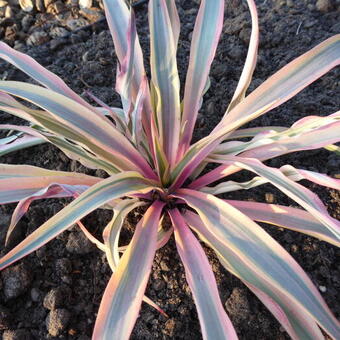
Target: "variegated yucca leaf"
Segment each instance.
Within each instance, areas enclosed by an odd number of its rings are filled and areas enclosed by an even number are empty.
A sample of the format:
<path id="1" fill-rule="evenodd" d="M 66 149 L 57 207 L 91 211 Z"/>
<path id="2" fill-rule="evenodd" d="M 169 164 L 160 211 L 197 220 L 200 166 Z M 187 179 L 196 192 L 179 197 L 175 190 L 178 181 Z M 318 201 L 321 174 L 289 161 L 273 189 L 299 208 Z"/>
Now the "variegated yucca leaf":
<path id="1" fill-rule="evenodd" d="M 252 27 L 247 57 L 236 89 L 221 121 L 209 135 L 190 145 L 203 97 L 210 87 L 209 73 L 223 27 L 224 0 L 201 0 L 192 36 L 186 79 L 181 92 L 177 63 L 177 51 L 180 46 L 180 22 L 175 0 L 148 0 L 150 38 L 150 67 L 145 68 L 133 10 L 134 2 L 123 0 L 104 0 L 105 12 L 118 61 L 115 89 L 121 97 L 122 107 L 112 107 L 86 89 L 84 93 L 98 105 L 91 105 L 56 76 L 29 57 L 0 42 L 0 57 L 15 66 L 38 82 L 41 86 L 15 81 L 0 81 L 0 110 L 26 121 L 28 126 L 1 124 L 0 157 L 12 152 L 43 143 L 51 143 L 67 156 L 88 168 L 105 170 L 105 179 L 78 173 L 48 170 L 32 166 L 0 164 L 0 204 L 17 202 L 7 233 L 6 242 L 33 200 L 69 197 L 71 202 L 0 259 L 0 270 L 31 253 L 74 224 L 105 254 L 112 273 L 101 302 L 92 339 L 97 340 L 129 339 L 143 301 L 167 317 L 166 313 L 154 302 L 144 295 L 156 251 L 165 245 L 173 236 L 197 310 L 204 340 L 237 339 L 237 334 L 223 306 L 212 268 L 197 237 L 215 251 L 222 265 L 246 285 L 272 313 L 294 340 L 325 339 L 320 327 L 333 339 L 340 339 L 340 327 L 315 286 L 297 263 L 257 222 L 263 222 L 305 234 L 340 247 L 340 225 L 316 194 L 297 182 L 307 180 L 331 190 L 340 190 L 339 174 L 332 176 L 286 164 L 278 168 L 267 166 L 264 161 L 290 153 L 323 148 L 339 155 L 340 127 L 340 112 L 320 116 L 313 112 L 290 126 L 240 127 L 285 102 L 340 63 L 340 34 L 331 37 L 283 67 L 251 93 L 247 93 L 256 64 L 259 44 L 259 22 L 254 0 L 247 0 Z M 265 183 L 273 185 L 303 208 L 256 202 L 235 200 L 229 197 L 236 190 L 253 190 Z M 113 213 L 111 221 L 103 228 L 103 241 L 90 233 L 81 219 L 96 209 L 109 209 Z M 121 235 L 131 212 L 140 217 L 132 238 L 127 241 Z M 246 182 L 231 181 L 227 176 L 245 170 L 256 175 Z M 227 201 L 216 196 L 229 192 Z M 145 70 L 152 76 L 149 80 Z"/>
<path id="2" fill-rule="evenodd" d="M 260 227 L 245 215 L 227 203 L 211 195 L 181 188 L 176 196 L 186 201 L 200 216 L 190 213 L 186 213 L 188 224 L 216 251 L 218 256 L 223 259 L 222 264 L 234 274 L 270 296 L 285 312 L 299 339 L 310 339 L 321 338 L 321 332 L 314 325 L 313 319 L 317 322 L 330 334 L 335 338 L 339 332 L 339 325 L 328 309 L 321 296 L 308 277 L 290 255 Z M 297 310 L 305 318 L 301 320 L 293 314 L 297 311 L 292 310 L 292 305 L 297 306 Z"/>

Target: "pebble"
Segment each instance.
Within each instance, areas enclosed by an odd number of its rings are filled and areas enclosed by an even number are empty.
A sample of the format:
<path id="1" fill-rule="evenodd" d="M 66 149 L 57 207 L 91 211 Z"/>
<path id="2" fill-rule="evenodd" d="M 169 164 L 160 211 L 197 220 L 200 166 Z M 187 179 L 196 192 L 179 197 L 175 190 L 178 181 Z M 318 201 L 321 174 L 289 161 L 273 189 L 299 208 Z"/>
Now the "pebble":
<path id="1" fill-rule="evenodd" d="M 66 7 L 64 3 L 60 1 L 55 1 L 57 2 L 54 2 L 46 8 L 46 12 L 48 13 L 55 14 L 59 14 L 65 11 L 66 9 Z"/>
<path id="2" fill-rule="evenodd" d="M 45 10 L 44 1 L 42 0 L 35 0 L 35 4 L 37 9 L 37 11 L 41 12 L 45 12 Z"/>
<path id="3" fill-rule="evenodd" d="M 60 335 L 66 328 L 69 322 L 70 318 L 70 314 L 68 310 L 64 309 L 55 309 L 57 310 L 50 311 L 46 319 L 46 327 L 50 335 L 55 337 L 56 336 Z"/>
<path id="4" fill-rule="evenodd" d="M 165 282 L 162 280 L 155 280 L 152 285 L 153 289 L 157 291 L 160 291 L 164 289 L 165 287 Z"/>
<path id="5" fill-rule="evenodd" d="M 245 320 L 249 319 L 251 313 L 249 303 L 246 294 L 247 294 L 245 290 L 237 287 L 235 288 L 234 288 L 231 294 L 227 300 L 225 304 L 225 306 L 234 323 L 238 325 L 245 321 Z"/>
<path id="6" fill-rule="evenodd" d="M 37 302 L 41 300 L 41 291 L 38 289 L 34 287 L 34 288 L 31 289 L 31 298 L 33 302 Z"/>
<path id="7" fill-rule="evenodd" d="M 27 41 L 27 45 L 32 46 L 37 46 L 49 41 L 50 39 L 47 33 L 43 31 L 35 31 L 28 37 Z"/>
<path id="8" fill-rule="evenodd" d="M 18 32 L 17 27 L 16 25 L 14 25 L 6 27 L 4 34 L 5 36 L 5 40 L 12 41 L 16 40 L 17 30 Z"/>
<path id="9" fill-rule="evenodd" d="M 328 289 L 324 286 L 319 286 L 319 290 L 323 293 L 325 293 L 327 290 Z"/>
<path id="10" fill-rule="evenodd" d="M 44 7 L 47 9 L 55 0 L 43 0 L 44 2 Z"/>
<path id="11" fill-rule="evenodd" d="M 84 234 L 83 232 L 71 232 L 69 235 L 68 240 L 66 246 L 67 251 L 73 254 L 77 254 L 81 255 L 90 253 L 94 250 L 94 246 L 93 245 Z"/>
<path id="12" fill-rule="evenodd" d="M 58 49 L 66 44 L 67 44 L 68 40 L 69 39 L 62 38 L 58 38 L 60 39 L 54 39 L 50 41 L 50 48 L 53 52 L 54 51 Z"/>
<path id="13" fill-rule="evenodd" d="M 275 201 L 275 196 L 271 193 L 265 193 L 265 199 L 267 203 L 274 203 Z"/>
<path id="14" fill-rule="evenodd" d="M 87 20 L 82 18 L 77 18 L 79 19 L 70 19 L 66 21 L 66 25 L 69 29 L 73 31 L 81 27 L 83 27 L 89 24 Z"/>
<path id="15" fill-rule="evenodd" d="M 330 11 L 332 7 L 332 4 L 330 0 L 318 0 L 316 3 L 316 9 L 321 12 L 325 13 Z"/>
<path id="16" fill-rule="evenodd" d="M 2 275 L 3 286 L 3 290 L 6 300 L 9 300 L 17 297 L 26 292 L 29 287 L 31 283 L 31 276 L 29 272 L 22 263 L 15 266 L 11 266 L 3 270 Z"/>
<path id="17" fill-rule="evenodd" d="M 79 0 L 79 7 L 82 9 L 87 9 L 92 7 L 93 1 L 91 0 Z"/>
<path id="18" fill-rule="evenodd" d="M 13 18 L 14 14 L 14 12 L 11 6 L 7 6 L 5 10 L 5 15 L 4 13 L 5 18 Z"/>
<path id="19" fill-rule="evenodd" d="M 59 286 L 61 287 L 54 288 L 49 291 L 46 295 L 43 302 L 43 306 L 47 309 L 52 310 L 62 307 L 68 303 L 71 295 L 71 289 L 65 286 Z"/>
<path id="20" fill-rule="evenodd" d="M 163 333 L 171 337 L 174 335 L 175 328 L 176 324 L 174 319 L 170 319 L 166 321 L 165 326 L 163 330 Z"/>
<path id="21" fill-rule="evenodd" d="M 56 26 L 51 29 L 50 32 L 49 31 L 51 37 L 56 38 L 62 38 L 68 36 L 69 32 L 69 31 L 62 27 Z"/>
<path id="22" fill-rule="evenodd" d="M 4 0 L 0 0 L 0 7 L 3 7 L 8 5 L 8 2 Z"/>
<path id="23" fill-rule="evenodd" d="M 93 9 L 83 8 L 79 13 L 92 23 L 96 22 L 101 19 L 103 18 L 103 14 L 101 10 L 94 8 Z"/>
<path id="24" fill-rule="evenodd" d="M 32 1 L 33 0 L 19 0 L 19 4 L 22 10 L 26 12 L 32 12 L 34 7 L 34 5 Z"/>
<path id="25" fill-rule="evenodd" d="M 25 329 L 19 329 L 15 330 L 6 330 L 3 334 L 2 340 L 31 340 L 32 338 L 30 332 Z"/>
<path id="26" fill-rule="evenodd" d="M 34 19 L 32 15 L 28 14 L 24 16 L 21 21 L 22 30 L 25 32 L 27 32 L 30 28 L 32 25 L 34 21 Z"/>
<path id="27" fill-rule="evenodd" d="M 164 271 L 170 271 L 170 269 L 168 265 L 165 261 L 162 261 L 160 264 L 161 270 Z"/>

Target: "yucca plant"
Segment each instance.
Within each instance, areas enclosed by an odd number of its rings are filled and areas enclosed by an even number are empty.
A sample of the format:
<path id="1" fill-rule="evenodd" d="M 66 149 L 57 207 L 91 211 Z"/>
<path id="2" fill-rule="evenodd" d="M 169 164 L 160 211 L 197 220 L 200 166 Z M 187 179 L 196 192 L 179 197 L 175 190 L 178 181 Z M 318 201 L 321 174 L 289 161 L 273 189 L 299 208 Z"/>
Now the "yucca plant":
<path id="1" fill-rule="evenodd" d="M 24 165 L 0 165 L 0 204 L 19 202 L 12 216 L 8 237 L 33 200 L 44 198 L 73 197 L 72 202 L 32 233 L 0 260 L 1 270 L 37 249 L 76 223 L 105 254 L 113 273 L 103 296 L 92 339 L 127 339 L 131 334 L 143 300 L 160 309 L 144 295 L 156 250 L 164 245 L 174 232 L 176 244 L 197 309 L 204 339 L 236 339 L 237 335 L 222 305 L 213 273 L 198 238 L 215 251 L 223 266 L 238 278 L 264 303 L 293 339 L 324 339 L 320 327 L 335 340 L 340 338 L 340 326 L 310 279 L 296 262 L 256 221 L 264 222 L 307 234 L 338 246 L 340 235 L 339 223 L 329 215 L 321 200 L 312 192 L 298 183 L 302 178 L 333 189 L 340 189 L 339 180 L 314 172 L 295 168 L 289 164 L 276 169 L 265 165 L 263 161 L 288 153 L 325 147 L 332 151 L 339 149 L 334 144 L 340 140 L 340 111 L 325 117 L 307 116 L 288 128 L 278 126 L 237 129 L 245 124 L 285 102 L 328 71 L 340 63 L 340 35 L 333 36 L 281 69 L 250 94 L 245 96 L 256 64 L 259 32 L 256 8 L 253 0 L 248 0 L 252 21 L 251 40 L 244 68 L 234 95 L 221 121 L 208 136 L 190 145 L 198 112 L 209 83 L 209 73 L 223 25 L 224 0 L 202 0 L 193 32 L 189 64 L 182 102 L 176 60 L 176 53 L 180 28 L 179 19 L 174 0 L 149 0 L 151 81 L 147 79 L 143 64 L 142 52 L 136 33 L 134 13 L 124 0 L 104 0 L 106 13 L 119 63 L 115 89 L 121 96 L 122 108 L 109 107 L 95 98 L 99 106 L 92 106 L 74 92 L 59 78 L 45 69 L 31 58 L 0 42 L 0 56 L 28 74 L 43 86 L 13 81 L 0 81 L 0 109 L 31 122 L 30 126 L 1 125 L 1 129 L 18 131 L 20 135 L 10 135 L 2 140 L 1 154 L 44 142 L 53 143 L 68 156 L 93 169 L 102 169 L 110 176 L 104 179 L 77 173 L 55 171 Z M 256 187 L 269 182 L 299 204 L 302 209 L 272 204 L 220 199 L 217 194 Z M 103 243 L 88 232 L 80 219 L 98 208 L 113 209 L 113 219 L 103 230 Z M 141 219 L 129 244 L 123 247 L 119 241 L 121 229 L 128 212 L 145 205 L 146 211 Z M 214 186 L 214 182 L 244 169 L 257 175 L 247 182 L 226 181 Z M 172 225 L 169 230 L 162 222 L 165 215 L 169 215 Z M 212 170 L 204 171 L 208 163 L 220 164 Z M 13 97 L 33 103 L 34 107 L 24 105 Z"/>

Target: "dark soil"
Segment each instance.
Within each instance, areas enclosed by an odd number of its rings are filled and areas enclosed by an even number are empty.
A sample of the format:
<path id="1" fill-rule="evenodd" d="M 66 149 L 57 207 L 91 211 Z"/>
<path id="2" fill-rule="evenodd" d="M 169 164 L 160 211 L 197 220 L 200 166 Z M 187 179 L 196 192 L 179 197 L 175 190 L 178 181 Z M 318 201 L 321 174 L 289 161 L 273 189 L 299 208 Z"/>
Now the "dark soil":
<path id="1" fill-rule="evenodd" d="M 73 228 L 3 272 L 0 281 L 0 328 L 4 339 L 50 339 L 54 334 L 56 339 L 90 339 L 101 297 L 110 276 L 110 269 L 101 251 L 90 245 L 77 229 Z M 285 64 L 327 38 L 340 32 L 339 17 L 339 1 L 318 1 L 318 8 L 315 0 L 279 1 L 257 0 L 261 26 L 261 39 L 258 64 L 251 87 L 253 89 Z M 157 253 L 146 294 L 163 308 L 170 318 L 164 317 L 144 303 L 132 337 L 136 339 L 201 339 L 201 334 L 196 311 L 173 240 Z M 119 97 L 112 89 L 116 64 L 112 43 L 106 27 L 99 32 L 79 34 L 79 38 L 58 47 L 47 44 L 33 48 L 20 47 L 43 65 L 60 76 L 80 95 L 87 89 L 111 106 L 120 106 Z M 196 139 L 207 134 L 218 122 L 233 94 L 246 55 L 250 32 L 250 17 L 243 1 L 228 1 L 222 37 L 211 73 L 211 87 L 206 95 L 196 130 Z M 278 323 L 264 307 L 240 282 L 221 267 L 211 251 L 206 249 L 219 285 L 221 298 L 234 324 L 240 339 L 289 339 Z M 340 307 L 337 299 L 340 283 L 339 253 L 336 248 L 316 239 L 278 228 L 263 225 L 266 230 L 285 247 L 307 272 L 336 316 L 340 317 Z M 327 115 L 340 109 L 339 68 L 330 72 L 287 103 L 255 121 L 250 125 L 276 125 L 287 126 L 307 115 Z M 71 161 L 53 146 L 43 145 L 3 157 L 1 163 L 30 164 L 51 169 L 86 172 L 100 176 L 102 171 L 88 170 L 75 161 Z M 323 150 L 318 150 L 285 156 L 268 162 L 272 166 L 288 164 L 333 175 L 339 173 L 340 162 L 336 155 Z M 7 251 L 68 203 L 67 199 L 36 201 L 20 223 Z M 197 10 L 197 0 L 178 1 L 182 25 L 178 62 L 182 80 L 185 75 L 192 28 Z M 232 193 L 226 197 L 291 205 L 297 205 L 269 185 L 247 191 Z M 303 183 L 319 195 L 333 217 L 340 219 L 340 197 L 338 192 L 320 187 L 307 182 Z M 111 216 L 109 211 L 100 210 L 87 217 L 84 222 L 88 229 L 98 237 Z M 147 7 L 143 6 L 137 10 L 138 27 L 144 50 L 148 49 Z M 0 224 L 0 240 L 2 245 L 14 204 L 1 207 Z M 20 71 L 1 62 L 0 73 L 3 78 L 14 80 L 28 80 Z M 126 240 L 131 234 L 139 215 L 134 213 L 126 223 Z M 0 123 L 19 121 L 6 114 L 1 114 Z M 244 178 L 244 173 L 233 176 L 238 180 Z"/>

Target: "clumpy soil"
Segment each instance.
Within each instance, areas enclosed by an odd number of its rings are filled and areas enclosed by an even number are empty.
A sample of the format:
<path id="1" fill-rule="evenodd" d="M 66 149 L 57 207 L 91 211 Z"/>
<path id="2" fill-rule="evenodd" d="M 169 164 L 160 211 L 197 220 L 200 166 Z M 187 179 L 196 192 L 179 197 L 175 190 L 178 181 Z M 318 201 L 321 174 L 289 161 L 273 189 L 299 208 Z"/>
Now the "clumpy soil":
<path id="1" fill-rule="evenodd" d="M 90 339 L 101 297 L 110 276 L 110 270 L 103 254 L 85 239 L 77 228 L 72 228 L 2 273 L 0 283 L 0 328 L 4 339 Z M 276 70 L 330 36 L 340 32 L 338 1 L 307 1 L 270 1 L 257 1 L 261 28 L 261 37 L 258 63 L 251 87 L 255 88 Z M 146 294 L 163 308 L 170 318 L 162 316 L 144 302 L 131 339 L 201 339 L 201 334 L 197 314 L 172 238 L 168 244 L 157 252 Z M 116 65 L 113 47 L 107 27 L 103 26 L 99 31 L 82 34 L 76 43 L 51 48 L 50 44 L 23 50 L 66 81 L 80 95 L 87 89 L 111 106 L 120 106 L 119 98 L 112 88 Z M 195 139 L 204 136 L 217 124 L 233 94 L 246 55 L 250 32 L 250 18 L 245 3 L 239 0 L 232 0 L 226 7 L 223 34 L 211 72 L 211 88 L 205 96 L 195 133 Z M 210 250 L 206 249 L 216 277 L 222 301 L 241 339 L 288 339 L 289 337 L 267 310 L 245 287 L 241 282 L 223 269 Z M 340 286 L 339 265 L 339 252 L 331 245 L 294 232 L 263 225 L 266 230 L 284 246 L 307 272 L 336 316 L 340 316 L 337 292 Z M 339 83 L 340 69 L 334 69 L 287 103 L 252 122 L 249 126 L 274 125 L 288 126 L 306 115 L 326 115 L 334 112 L 340 108 Z M 54 147 L 46 144 L 2 157 L 1 163 L 29 164 L 51 169 L 83 172 L 103 177 L 103 172 L 90 170 L 69 159 Z M 70 202 L 64 199 L 36 201 L 20 223 L 7 248 L 1 245 L 3 254 Z M 266 163 L 272 166 L 287 164 L 335 176 L 339 171 L 339 158 L 323 149 L 285 156 Z M 198 8 L 196 0 L 177 1 L 182 24 L 178 61 L 181 79 L 185 77 L 191 34 Z M 230 193 L 226 197 L 297 206 L 269 184 L 249 191 Z M 319 195 L 334 218 L 340 218 L 339 193 L 304 181 L 305 185 Z M 111 212 L 100 210 L 84 218 L 84 223 L 93 234 L 100 238 L 103 227 L 111 219 Z M 147 5 L 137 10 L 138 27 L 144 50 L 148 50 Z M 2 245 L 14 205 L 1 207 L 0 224 L 0 240 Z M 28 80 L 20 71 L 1 62 L 0 71 L 3 78 L 13 80 Z M 123 237 L 128 241 L 141 214 L 135 212 L 128 219 Z M 17 119 L 1 113 L 1 123 L 18 123 Z M 242 180 L 248 175 L 239 173 L 233 179 Z"/>

